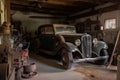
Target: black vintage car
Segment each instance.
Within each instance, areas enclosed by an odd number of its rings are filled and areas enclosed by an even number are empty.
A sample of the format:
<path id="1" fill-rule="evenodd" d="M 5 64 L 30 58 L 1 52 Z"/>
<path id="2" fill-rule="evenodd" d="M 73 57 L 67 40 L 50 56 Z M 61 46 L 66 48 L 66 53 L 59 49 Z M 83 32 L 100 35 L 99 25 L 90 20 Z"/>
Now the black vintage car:
<path id="1" fill-rule="evenodd" d="M 38 28 L 38 37 L 39 43 L 37 48 L 38 48 L 40 52 L 42 52 L 46 54 L 53 55 L 53 56 L 56 55 L 60 56 L 61 58 L 62 63 L 65 68 L 71 68 L 72 64 L 72 63 L 77 62 L 90 61 L 94 62 L 98 64 L 105 64 L 107 62 L 108 58 L 107 48 L 108 48 L 105 42 L 101 41 L 98 41 L 96 38 L 92 40 L 92 39 L 91 35 L 87 34 L 88 33 L 82 34 L 77 34 L 76 31 L 75 26 L 60 24 L 46 24 L 48 25 L 43 25 Z"/>

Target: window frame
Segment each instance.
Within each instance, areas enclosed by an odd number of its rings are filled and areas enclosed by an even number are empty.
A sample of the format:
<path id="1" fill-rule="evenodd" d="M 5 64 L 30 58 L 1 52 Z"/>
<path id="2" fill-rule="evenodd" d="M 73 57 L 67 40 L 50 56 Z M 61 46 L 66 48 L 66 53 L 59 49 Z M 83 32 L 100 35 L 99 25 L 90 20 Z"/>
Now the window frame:
<path id="1" fill-rule="evenodd" d="M 113 30 L 117 29 L 117 18 L 109 18 L 107 19 L 105 19 L 104 22 L 104 30 Z M 106 24 L 108 23 L 106 23 L 107 21 L 108 20 L 112 20 L 115 19 L 115 28 L 109 27 L 110 28 L 106 28 Z"/>
<path id="2" fill-rule="evenodd" d="M 54 34 L 54 31 L 53 26 L 45 26 L 41 28 L 41 34 Z M 50 32 L 46 30 L 48 29 L 51 28 Z"/>

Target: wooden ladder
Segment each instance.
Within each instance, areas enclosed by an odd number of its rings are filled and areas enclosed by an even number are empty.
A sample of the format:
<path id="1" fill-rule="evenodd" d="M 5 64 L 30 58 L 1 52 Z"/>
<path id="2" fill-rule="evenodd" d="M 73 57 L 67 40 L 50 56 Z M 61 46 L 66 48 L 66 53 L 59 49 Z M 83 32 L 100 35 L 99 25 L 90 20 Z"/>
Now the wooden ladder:
<path id="1" fill-rule="evenodd" d="M 107 67 L 108 69 L 111 65 L 113 60 L 113 58 L 116 52 L 119 53 L 120 53 L 120 29 L 119 32 L 118 32 L 116 40 L 112 53 L 110 60 L 108 63 Z"/>

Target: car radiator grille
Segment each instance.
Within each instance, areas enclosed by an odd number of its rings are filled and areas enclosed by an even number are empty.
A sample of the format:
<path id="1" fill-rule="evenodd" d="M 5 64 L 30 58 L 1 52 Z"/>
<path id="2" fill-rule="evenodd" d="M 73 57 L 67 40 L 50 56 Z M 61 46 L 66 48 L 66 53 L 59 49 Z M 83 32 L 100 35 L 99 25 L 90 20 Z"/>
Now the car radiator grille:
<path id="1" fill-rule="evenodd" d="M 82 41 L 82 52 L 84 55 L 84 56 L 88 58 L 91 57 L 92 53 L 92 45 L 91 36 L 87 34 L 81 37 Z"/>

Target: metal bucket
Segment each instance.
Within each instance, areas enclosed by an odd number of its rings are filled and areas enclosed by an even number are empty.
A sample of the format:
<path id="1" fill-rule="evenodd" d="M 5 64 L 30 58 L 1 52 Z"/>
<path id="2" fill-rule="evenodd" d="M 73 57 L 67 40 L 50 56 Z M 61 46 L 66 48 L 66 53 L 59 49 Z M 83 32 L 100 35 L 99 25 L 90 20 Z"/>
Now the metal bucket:
<path id="1" fill-rule="evenodd" d="M 28 73 L 37 71 L 36 70 L 36 64 L 34 63 L 29 64 L 31 65 L 27 65 L 23 66 L 23 73 Z"/>

